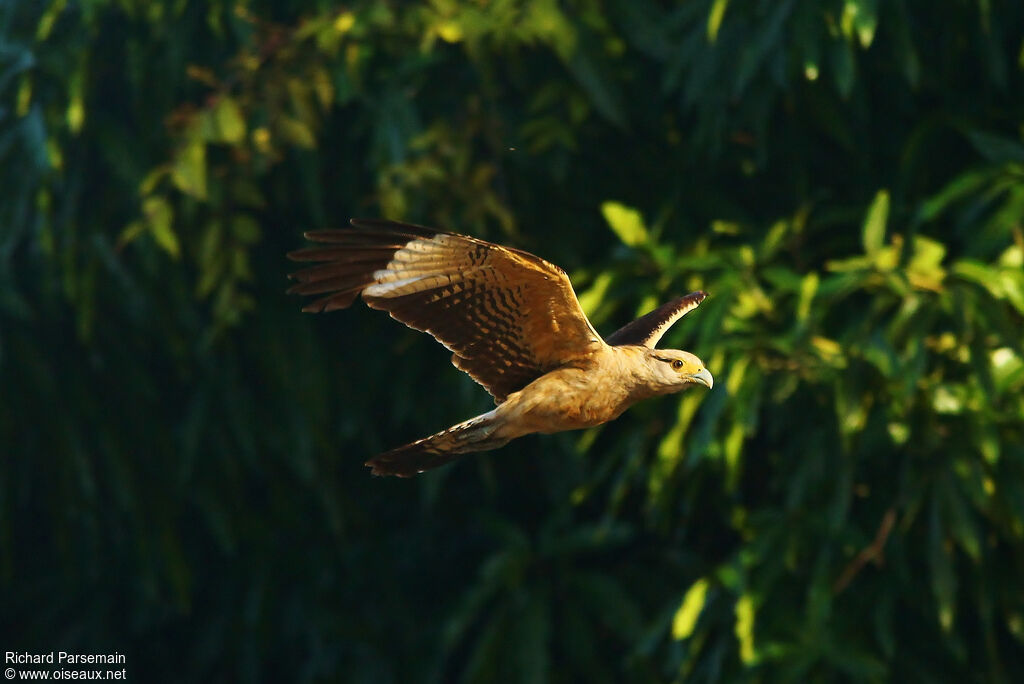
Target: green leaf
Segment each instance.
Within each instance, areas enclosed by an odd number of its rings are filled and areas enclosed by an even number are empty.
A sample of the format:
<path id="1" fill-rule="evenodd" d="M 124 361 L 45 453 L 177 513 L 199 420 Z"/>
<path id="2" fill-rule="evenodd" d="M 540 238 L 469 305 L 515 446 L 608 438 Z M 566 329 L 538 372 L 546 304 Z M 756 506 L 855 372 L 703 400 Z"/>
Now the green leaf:
<path id="1" fill-rule="evenodd" d="M 757 657 L 754 641 L 754 634 L 755 612 L 753 600 L 751 596 L 745 593 L 735 603 L 735 624 L 734 631 L 740 646 L 740 657 L 744 664 L 749 665 L 756 663 Z"/>
<path id="2" fill-rule="evenodd" d="M 260 229 L 259 225 L 252 217 L 245 215 L 237 215 L 231 218 L 231 226 L 232 232 L 237 240 L 244 245 L 249 245 L 258 241 L 260 236 Z"/>
<path id="3" fill-rule="evenodd" d="M 196 136 L 187 143 L 177 154 L 172 168 L 171 175 L 174 185 L 184 193 L 198 199 L 206 199 L 207 193 L 206 160 L 206 147 L 203 140 Z"/>
<path id="4" fill-rule="evenodd" d="M 598 307 L 606 298 L 605 296 L 614 279 L 614 275 L 609 272 L 603 272 L 598 275 L 589 288 L 579 294 L 578 299 L 581 308 L 587 316 L 593 318 Z"/>
<path id="5" fill-rule="evenodd" d="M 316 138 L 310 126 L 305 122 L 296 118 L 282 115 L 277 122 L 277 128 L 281 135 L 285 140 L 298 147 L 308 149 L 313 149 L 316 145 Z"/>
<path id="6" fill-rule="evenodd" d="M 158 196 L 154 196 L 145 199 L 143 203 L 143 212 L 146 218 L 147 226 L 159 246 L 173 258 L 177 259 L 180 255 L 180 247 L 178 239 L 172 228 L 173 216 L 173 209 L 165 198 Z"/>
<path id="7" fill-rule="evenodd" d="M 944 512 L 949 531 L 960 546 L 975 563 L 980 562 L 982 554 L 982 546 L 980 536 L 971 510 L 961 491 L 950 474 L 945 474 L 941 478 L 935 494 L 942 494 Z"/>
<path id="8" fill-rule="evenodd" d="M 980 130 L 973 129 L 966 131 L 965 135 L 977 152 L 992 162 L 1004 162 L 1009 161 L 1024 162 L 1024 145 L 1014 139 Z"/>
<path id="9" fill-rule="evenodd" d="M 242 143 L 246 134 L 246 123 L 240 107 L 234 99 L 226 96 L 220 98 L 214 108 L 212 113 L 218 141 L 233 144 Z"/>
<path id="10" fill-rule="evenodd" d="M 852 92 L 855 81 L 856 71 L 853 46 L 848 40 L 833 40 L 831 44 L 831 55 L 833 67 L 833 73 L 839 95 L 845 100 L 849 98 Z"/>
<path id="11" fill-rule="evenodd" d="M 714 0 L 708 16 L 707 27 L 707 35 L 709 43 L 715 43 L 723 19 L 730 0 Z"/>
<path id="12" fill-rule="evenodd" d="M 931 503 L 930 524 L 929 555 L 931 570 L 932 589 L 936 602 L 939 623 L 944 632 L 950 632 L 953 626 L 956 588 L 956 578 L 952 562 L 951 553 L 946 544 L 945 534 L 939 511 L 939 498 L 933 494 Z"/>
<path id="13" fill-rule="evenodd" d="M 672 622 L 672 637 L 677 640 L 682 640 L 687 638 L 692 634 L 705 603 L 708 586 L 707 578 L 701 578 L 692 585 L 687 591 L 680 606 L 676 612 Z"/>
<path id="14" fill-rule="evenodd" d="M 874 256 L 880 251 L 884 244 L 885 230 L 888 217 L 890 202 L 889 192 L 883 188 L 877 192 L 868 210 L 862 229 L 862 239 L 865 252 L 870 256 Z"/>
<path id="15" fill-rule="evenodd" d="M 638 210 L 626 206 L 620 203 L 612 201 L 606 201 L 601 206 L 602 213 L 606 221 L 622 242 L 631 247 L 636 247 L 647 244 L 650 238 L 641 214 Z"/>
<path id="16" fill-rule="evenodd" d="M 817 293 L 820 282 L 820 278 L 816 272 L 812 272 L 805 275 L 800 284 L 800 295 L 797 308 L 797 320 L 802 323 L 806 322 L 810 314 L 812 303 Z"/>
<path id="17" fill-rule="evenodd" d="M 1003 288 L 999 270 L 981 262 L 968 259 L 963 259 L 953 264 L 952 273 L 962 279 L 972 282 L 988 291 L 991 296 L 1000 300 L 1005 299 L 1006 294 Z"/>
<path id="18" fill-rule="evenodd" d="M 874 39 L 878 23 L 877 6 L 878 0 L 859 0 L 857 13 L 854 19 L 854 27 L 856 34 L 862 48 L 866 49 L 870 47 Z"/>
<path id="19" fill-rule="evenodd" d="M 610 78 L 606 69 L 600 68 L 591 54 L 581 49 L 577 49 L 567 63 L 567 67 L 582 87 L 595 109 L 608 121 L 621 128 L 626 128 L 626 118 L 622 95 L 617 81 Z"/>
<path id="20" fill-rule="evenodd" d="M 735 71 L 736 75 L 732 93 L 733 97 L 738 98 L 742 97 L 756 73 L 763 67 L 768 59 L 770 52 L 778 47 L 780 36 L 793 7 L 793 0 L 783 0 L 774 4 L 773 12 L 765 21 L 758 24 L 758 32 L 752 40 L 744 44 L 740 52 L 738 66 Z"/>
<path id="21" fill-rule="evenodd" d="M 920 222 L 928 222 L 933 220 L 952 204 L 978 191 L 982 186 L 990 181 L 990 174 L 976 171 L 971 171 L 960 175 L 950 182 L 938 193 L 920 205 L 915 219 Z"/>

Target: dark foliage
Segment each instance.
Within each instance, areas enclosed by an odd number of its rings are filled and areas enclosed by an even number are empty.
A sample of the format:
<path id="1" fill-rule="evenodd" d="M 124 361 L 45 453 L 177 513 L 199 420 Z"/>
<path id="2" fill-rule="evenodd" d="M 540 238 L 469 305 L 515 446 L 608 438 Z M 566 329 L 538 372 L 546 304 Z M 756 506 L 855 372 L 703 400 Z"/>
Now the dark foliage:
<path id="1" fill-rule="evenodd" d="M 54 0 L 0 5 L 0 650 L 125 654 L 128 677 L 141 681 L 1022 681 L 1024 671 L 1024 5 L 1017 0 L 751 0 L 566 0 L 284 2 L 157 0 Z M 640 404 L 614 423 L 583 433 L 531 438 L 409 481 L 370 478 L 364 458 L 484 410 L 489 397 L 449 365 L 443 348 L 365 307 L 314 318 L 286 294 L 286 252 L 301 246 L 301 231 L 340 226 L 352 215 L 399 218 L 513 244 L 566 267 L 595 325 L 606 332 L 686 291 L 711 293 L 663 342 L 701 355 L 716 378 L 715 390 Z"/>

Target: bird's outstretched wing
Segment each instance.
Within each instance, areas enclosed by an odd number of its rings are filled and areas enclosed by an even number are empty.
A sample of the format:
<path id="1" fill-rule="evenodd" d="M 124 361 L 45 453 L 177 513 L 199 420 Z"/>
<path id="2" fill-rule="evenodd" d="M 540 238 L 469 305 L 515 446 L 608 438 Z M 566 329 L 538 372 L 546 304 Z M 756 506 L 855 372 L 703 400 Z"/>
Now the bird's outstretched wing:
<path id="1" fill-rule="evenodd" d="M 681 317 L 698 306 L 706 297 L 708 293 L 701 291 L 696 291 L 662 305 L 652 311 L 624 326 L 606 338 L 606 342 L 611 346 L 632 345 L 641 345 L 653 348 L 669 328 Z"/>
<path id="2" fill-rule="evenodd" d="M 348 308 L 359 294 L 370 307 L 388 311 L 392 317 L 417 330 L 428 332 L 453 353 L 453 364 L 486 388 L 499 402 L 547 372 L 593 353 L 605 345 L 580 307 L 567 275 L 557 266 L 526 252 L 467 237 L 409 224 L 388 221 L 352 219 L 353 229 L 306 232 L 308 240 L 324 244 L 288 254 L 295 261 L 323 262 L 290 275 L 298 281 L 288 292 L 322 296 L 304 307 L 304 311 L 317 312 Z"/>

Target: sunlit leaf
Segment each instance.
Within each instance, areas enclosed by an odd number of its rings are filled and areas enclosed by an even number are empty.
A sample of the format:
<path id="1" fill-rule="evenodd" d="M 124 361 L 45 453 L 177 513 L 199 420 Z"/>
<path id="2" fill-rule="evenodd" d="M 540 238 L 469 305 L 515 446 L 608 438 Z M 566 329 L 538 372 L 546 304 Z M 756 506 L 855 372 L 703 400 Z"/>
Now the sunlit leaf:
<path id="1" fill-rule="evenodd" d="M 672 637 L 677 640 L 682 640 L 687 638 L 692 634 L 698 619 L 704 607 L 708 586 L 708 579 L 702 578 L 693 584 L 687 591 L 680 606 L 674 616 L 672 623 Z"/>
<path id="2" fill-rule="evenodd" d="M 941 291 L 946 271 L 940 266 L 946 254 L 946 246 L 936 241 L 922 236 L 914 236 L 914 249 L 907 270 L 908 277 L 912 285 L 921 289 Z"/>
<path id="3" fill-rule="evenodd" d="M 602 213 L 606 221 L 622 242 L 631 247 L 640 246 L 649 243 L 649 235 L 640 212 L 637 210 L 617 202 L 607 201 L 601 204 Z"/>
<path id="4" fill-rule="evenodd" d="M 213 109 L 213 114 L 218 140 L 231 144 L 236 144 L 244 140 L 246 133 L 246 123 L 240 108 L 235 100 L 229 97 L 221 97 Z"/>
<path id="5" fill-rule="evenodd" d="M 614 279 L 613 273 L 604 272 L 600 274 L 589 287 L 578 295 L 578 299 L 581 307 L 588 316 L 593 316 L 596 311 L 598 306 L 606 300 L 606 294 Z"/>
<path id="6" fill-rule="evenodd" d="M 200 138 L 195 138 L 187 143 L 177 154 L 171 170 L 171 178 L 177 188 L 186 194 L 193 196 L 199 199 L 205 199 L 207 191 L 206 170 L 206 145 Z"/>
<path id="7" fill-rule="evenodd" d="M 461 41 L 463 37 L 463 30 L 461 25 L 455 20 L 448 20 L 440 23 L 436 26 L 437 33 L 444 41 L 451 43 L 456 43 Z"/>
<path id="8" fill-rule="evenodd" d="M 707 22 L 707 35 L 709 42 L 713 43 L 716 41 L 720 27 L 730 0 L 714 0 L 710 10 Z"/>
<path id="9" fill-rule="evenodd" d="M 873 43 L 878 23 L 876 0 L 862 0 L 860 10 L 855 20 L 855 26 L 858 39 L 862 48 L 866 49 L 870 47 Z"/>
<path id="10" fill-rule="evenodd" d="M 341 34 L 347 33 L 355 25 L 356 21 L 354 14 L 349 11 L 344 11 L 339 13 L 333 25 L 334 30 Z"/>
<path id="11" fill-rule="evenodd" d="M 83 97 L 85 72 L 84 67 L 75 70 L 69 82 L 69 99 L 66 116 L 66 120 L 70 131 L 76 134 L 80 132 L 85 120 L 85 107 Z"/>
<path id="12" fill-rule="evenodd" d="M 889 192 L 883 189 L 878 191 L 868 210 L 862 229 L 862 242 L 866 253 L 870 256 L 876 255 L 881 249 L 884 243 L 885 233 L 889 210 Z"/>
<path id="13" fill-rule="evenodd" d="M 146 218 L 147 226 L 159 246 L 173 258 L 177 259 L 180 255 L 180 247 L 178 239 L 173 229 L 173 209 L 165 198 L 158 196 L 153 196 L 145 199 L 143 203 L 143 212 Z"/>
<path id="14" fill-rule="evenodd" d="M 756 663 L 757 657 L 754 641 L 754 633 L 755 611 L 752 597 L 748 594 L 742 594 L 735 604 L 735 624 L 734 631 L 740 646 L 740 657 L 744 664 L 749 665 Z"/>
<path id="15" fill-rule="evenodd" d="M 806 275 L 801 282 L 800 287 L 800 297 L 797 309 L 797 319 L 802 322 L 806 321 L 810 314 L 812 302 L 817 292 L 819 286 L 820 280 L 817 273 L 812 272 Z"/>

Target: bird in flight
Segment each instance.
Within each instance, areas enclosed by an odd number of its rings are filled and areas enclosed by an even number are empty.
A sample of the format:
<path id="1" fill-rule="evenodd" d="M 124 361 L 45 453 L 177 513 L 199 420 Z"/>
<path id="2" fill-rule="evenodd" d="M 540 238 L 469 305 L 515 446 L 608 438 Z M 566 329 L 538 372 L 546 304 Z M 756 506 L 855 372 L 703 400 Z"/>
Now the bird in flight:
<path id="1" fill-rule="evenodd" d="M 304 236 L 319 245 L 289 253 L 290 260 L 319 263 L 290 275 L 296 282 L 288 293 L 319 296 L 302 309 L 310 313 L 347 309 L 359 294 L 369 307 L 383 310 L 409 327 L 427 332 L 453 353 L 452 364 L 469 375 L 495 398 L 494 409 L 435 434 L 377 455 L 366 462 L 373 474 L 408 477 L 446 463 L 463 454 L 499 448 L 517 437 L 532 433 L 549 433 L 595 426 L 613 420 L 634 403 L 645 398 L 678 392 L 696 384 L 711 388 L 714 378 L 697 356 L 685 351 L 654 348 L 658 341 L 677 320 L 700 304 L 707 295 L 699 290 L 664 304 L 602 339 L 581 308 L 568 277 L 561 268 L 527 252 L 470 237 L 394 221 L 353 219 L 351 229 L 310 231 Z"/>

